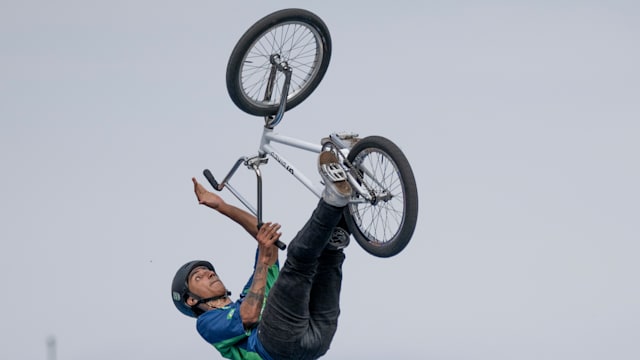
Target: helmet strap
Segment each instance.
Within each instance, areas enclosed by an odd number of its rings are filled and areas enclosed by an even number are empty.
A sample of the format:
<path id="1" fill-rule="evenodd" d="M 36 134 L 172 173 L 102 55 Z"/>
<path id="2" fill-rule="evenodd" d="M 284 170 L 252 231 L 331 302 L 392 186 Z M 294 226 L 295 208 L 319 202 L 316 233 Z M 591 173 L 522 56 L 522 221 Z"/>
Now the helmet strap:
<path id="1" fill-rule="evenodd" d="M 199 298 L 197 302 L 197 303 L 192 306 L 195 307 L 208 302 L 217 300 L 225 298 L 228 298 L 231 294 L 231 292 L 227 290 L 225 294 L 223 295 L 213 297 L 205 298 Z M 197 298 L 196 296 L 190 295 L 191 296 Z"/>

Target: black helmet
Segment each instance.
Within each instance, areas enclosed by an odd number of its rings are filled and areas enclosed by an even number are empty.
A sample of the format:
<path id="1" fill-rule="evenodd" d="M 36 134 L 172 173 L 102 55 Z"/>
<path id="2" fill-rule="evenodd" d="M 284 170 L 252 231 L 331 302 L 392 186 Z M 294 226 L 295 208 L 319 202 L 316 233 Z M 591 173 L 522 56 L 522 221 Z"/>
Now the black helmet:
<path id="1" fill-rule="evenodd" d="M 199 266 L 203 266 L 214 272 L 216 271 L 210 262 L 201 260 L 196 260 L 187 263 L 179 268 L 173 280 L 171 289 L 173 302 L 177 309 L 182 313 L 188 316 L 197 318 L 203 312 L 196 306 L 192 307 L 186 304 L 186 300 L 189 296 L 200 300 L 200 298 L 190 293 L 188 287 L 188 277 L 192 270 Z"/>

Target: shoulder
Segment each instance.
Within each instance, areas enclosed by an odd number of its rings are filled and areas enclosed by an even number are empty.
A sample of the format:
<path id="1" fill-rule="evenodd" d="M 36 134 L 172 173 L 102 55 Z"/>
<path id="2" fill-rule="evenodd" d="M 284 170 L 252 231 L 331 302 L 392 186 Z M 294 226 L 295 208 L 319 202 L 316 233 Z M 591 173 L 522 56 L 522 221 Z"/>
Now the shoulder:
<path id="1" fill-rule="evenodd" d="M 198 317 L 196 326 L 199 333 L 206 341 L 212 344 L 218 343 L 222 341 L 238 337 L 245 334 L 245 332 L 239 310 L 240 302 L 234 302 L 222 308 L 208 311 Z"/>

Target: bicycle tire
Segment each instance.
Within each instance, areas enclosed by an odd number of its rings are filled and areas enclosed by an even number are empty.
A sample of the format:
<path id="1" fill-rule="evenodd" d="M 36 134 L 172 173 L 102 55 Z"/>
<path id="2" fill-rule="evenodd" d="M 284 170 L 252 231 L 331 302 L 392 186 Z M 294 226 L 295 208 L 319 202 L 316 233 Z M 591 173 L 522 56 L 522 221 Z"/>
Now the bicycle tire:
<path id="1" fill-rule="evenodd" d="M 417 221 L 418 209 L 418 197 L 417 188 L 413 172 L 408 160 L 401 150 L 392 141 L 380 136 L 370 136 L 362 139 L 355 144 L 349 153 L 347 159 L 352 163 L 353 167 L 350 171 L 358 171 L 362 178 L 361 182 L 378 193 L 384 189 L 389 192 L 390 198 L 373 202 L 358 202 L 349 204 L 345 209 L 345 218 L 350 231 L 361 247 L 369 253 L 378 257 L 391 257 L 401 252 L 409 243 L 413 235 Z M 360 195 L 356 194 L 353 199 L 361 200 Z"/>
<path id="2" fill-rule="evenodd" d="M 248 29 L 239 40 L 232 52 L 227 66 L 226 79 L 227 90 L 233 102 L 244 112 L 258 116 L 270 116 L 276 114 L 279 107 L 284 74 L 278 71 L 271 99 L 265 100 L 264 98 L 271 67 L 270 58 L 271 54 L 277 54 L 292 67 L 292 77 L 285 111 L 292 109 L 306 99 L 317 87 L 327 71 L 331 55 L 331 39 L 327 25 L 316 15 L 304 9 L 284 9 L 265 16 Z"/>

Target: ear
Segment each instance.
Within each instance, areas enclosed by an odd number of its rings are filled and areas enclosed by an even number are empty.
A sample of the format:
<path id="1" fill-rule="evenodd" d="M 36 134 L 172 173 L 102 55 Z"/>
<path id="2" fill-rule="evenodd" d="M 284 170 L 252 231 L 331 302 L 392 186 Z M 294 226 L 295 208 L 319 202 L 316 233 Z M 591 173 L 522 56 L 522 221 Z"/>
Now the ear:
<path id="1" fill-rule="evenodd" d="M 187 297 L 186 301 L 185 301 L 188 306 L 194 306 L 198 301 L 192 297 Z"/>

